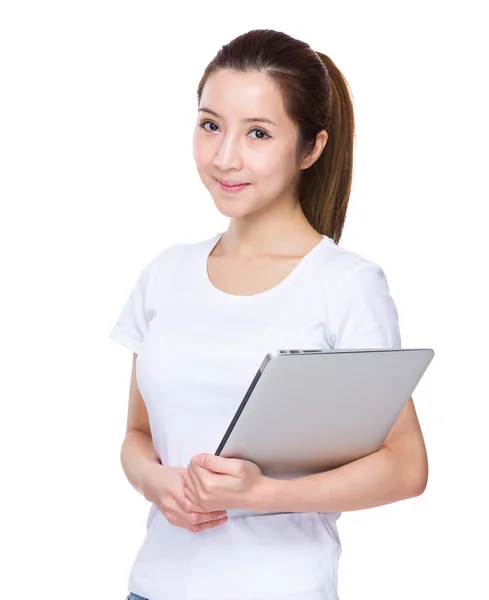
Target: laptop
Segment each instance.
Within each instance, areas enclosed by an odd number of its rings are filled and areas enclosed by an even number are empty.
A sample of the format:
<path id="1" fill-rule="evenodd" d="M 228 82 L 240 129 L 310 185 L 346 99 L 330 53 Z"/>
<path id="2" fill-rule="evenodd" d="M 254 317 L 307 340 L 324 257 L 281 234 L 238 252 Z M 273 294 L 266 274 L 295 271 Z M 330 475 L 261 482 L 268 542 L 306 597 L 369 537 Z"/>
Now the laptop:
<path id="1" fill-rule="evenodd" d="M 392 427 L 414 391 L 434 356 L 434 350 L 427 348 L 410 349 L 357 349 L 353 350 L 319 349 L 292 349 L 271 351 L 264 358 L 215 453 L 220 456 L 248 460 L 258 465 L 266 477 L 293 478 L 334 469 L 379 450 Z"/>

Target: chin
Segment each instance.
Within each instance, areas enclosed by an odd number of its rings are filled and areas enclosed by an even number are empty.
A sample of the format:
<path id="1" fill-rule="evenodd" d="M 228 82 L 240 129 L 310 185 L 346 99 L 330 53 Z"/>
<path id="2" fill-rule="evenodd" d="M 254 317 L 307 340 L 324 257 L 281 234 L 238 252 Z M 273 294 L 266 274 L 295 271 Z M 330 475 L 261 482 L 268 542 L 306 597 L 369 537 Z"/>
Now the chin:
<path id="1" fill-rule="evenodd" d="M 233 205 L 231 202 L 222 202 L 222 200 L 218 200 L 214 199 L 214 203 L 218 211 L 224 216 L 231 218 L 235 218 L 244 216 L 248 214 L 253 211 L 246 206 L 242 203 L 241 204 L 237 203 Z"/>

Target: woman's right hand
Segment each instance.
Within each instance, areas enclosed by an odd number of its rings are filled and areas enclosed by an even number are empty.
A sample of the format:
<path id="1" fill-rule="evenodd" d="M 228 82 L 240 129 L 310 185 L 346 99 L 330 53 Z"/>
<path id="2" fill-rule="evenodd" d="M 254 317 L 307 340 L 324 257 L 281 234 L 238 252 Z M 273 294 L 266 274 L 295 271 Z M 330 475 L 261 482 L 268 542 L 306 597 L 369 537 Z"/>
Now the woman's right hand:
<path id="1" fill-rule="evenodd" d="M 183 475 L 188 470 L 184 467 L 178 467 L 164 466 L 160 464 L 152 463 L 146 470 L 143 477 L 143 494 L 146 499 L 155 505 L 170 523 L 175 526 L 184 528 L 194 533 L 219 526 L 227 521 L 226 511 L 202 512 L 187 499 L 184 494 L 185 486 Z"/>

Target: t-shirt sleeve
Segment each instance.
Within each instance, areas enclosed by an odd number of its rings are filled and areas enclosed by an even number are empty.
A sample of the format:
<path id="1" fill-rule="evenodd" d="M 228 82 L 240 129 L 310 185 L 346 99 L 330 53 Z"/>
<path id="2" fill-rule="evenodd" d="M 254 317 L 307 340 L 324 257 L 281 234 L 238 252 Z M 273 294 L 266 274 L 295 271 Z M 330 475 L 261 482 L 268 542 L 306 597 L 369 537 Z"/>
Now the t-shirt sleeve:
<path id="1" fill-rule="evenodd" d="M 330 314 L 331 341 L 334 349 L 365 349 L 386 348 L 401 349 L 401 339 L 397 307 L 390 293 L 385 273 L 379 265 L 372 261 L 365 261 L 355 267 L 345 275 L 339 286 Z"/>
<path id="2" fill-rule="evenodd" d="M 151 293 L 154 285 L 155 270 L 157 262 L 155 258 L 144 266 L 133 288 L 125 302 L 115 325 L 109 333 L 109 338 L 136 353 L 139 353 L 141 344 L 148 329 L 153 315 L 150 304 Z"/>

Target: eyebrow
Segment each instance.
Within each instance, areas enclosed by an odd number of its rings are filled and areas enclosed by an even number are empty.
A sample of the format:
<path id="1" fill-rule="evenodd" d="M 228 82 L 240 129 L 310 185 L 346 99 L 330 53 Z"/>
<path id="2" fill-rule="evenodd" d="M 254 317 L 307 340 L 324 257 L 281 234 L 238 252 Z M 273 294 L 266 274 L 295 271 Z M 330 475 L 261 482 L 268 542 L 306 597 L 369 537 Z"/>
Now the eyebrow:
<path id="1" fill-rule="evenodd" d="M 266 117 L 261 116 L 259 117 L 255 117 L 245 118 L 240 121 L 244 122 L 261 122 L 277 126 L 274 122 Z M 223 117 L 216 112 L 210 109 L 205 107 L 201 107 L 198 112 L 206 112 L 211 114 L 218 118 L 222 118 Z"/>

